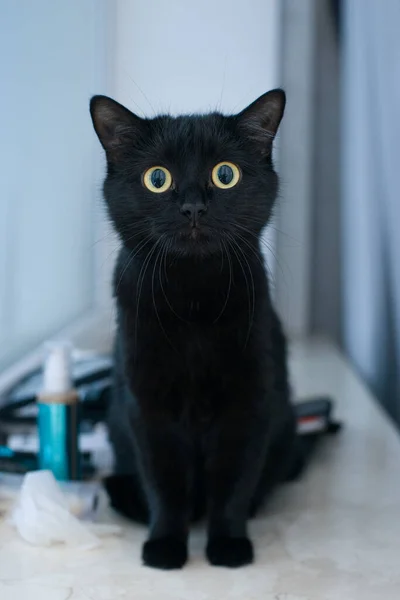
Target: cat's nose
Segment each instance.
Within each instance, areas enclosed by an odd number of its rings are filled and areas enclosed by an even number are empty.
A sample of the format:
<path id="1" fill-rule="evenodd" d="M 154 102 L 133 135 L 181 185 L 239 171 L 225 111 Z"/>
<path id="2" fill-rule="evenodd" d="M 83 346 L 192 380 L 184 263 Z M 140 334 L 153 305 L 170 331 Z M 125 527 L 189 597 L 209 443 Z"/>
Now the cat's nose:
<path id="1" fill-rule="evenodd" d="M 207 206 L 203 203 L 191 203 L 185 202 L 180 209 L 181 214 L 185 215 L 190 221 L 193 226 L 197 224 L 201 216 L 207 212 Z"/>

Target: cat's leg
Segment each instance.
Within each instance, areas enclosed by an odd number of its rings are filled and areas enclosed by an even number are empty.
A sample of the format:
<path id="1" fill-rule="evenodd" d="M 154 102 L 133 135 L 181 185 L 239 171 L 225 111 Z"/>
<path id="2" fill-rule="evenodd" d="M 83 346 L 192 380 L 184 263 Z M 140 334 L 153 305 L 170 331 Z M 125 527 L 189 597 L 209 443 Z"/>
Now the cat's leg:
<path id="1" fill-rule="evenodd" d="M 268 422 L 265 414 L 257 410 L 252 413 L 250 407 L 221 415 L 215 423 L 208 439 L 207 454 L 209 509 L 208 541 L 206 550 L 207 558 L 211 564 L 232 567 L 237 567 L 253 561 L 253 546 L 247 535 L 247 520 L 252 499 L 260 477 L 268 449 Z"/>
<path id="2" fill-rule="evenodd" d="M 129 417 L 129 407 L 133 401 L 132 397 L 124 381 L 115 377 L 113 393 L 108 413 L 108 426 L 109 438 L 113 449 L 114 461 L 113 474 L 104 479 L 104 485 L 109 497 L 111 506 L 126 517 L 139 522 L 148 523 L 149 519 L 147 502 L 139 476 L 134 439 Z"/>
<path id="3" fill-rule="evenodd" d="M 136 418 L 134 425 L 141 474 L 150 512 L 149 537 L 143 546 L 142 557 L 146 565 L 163 569 L 181 568 L 187 560 L 187 543 L 189 522 L 191 514 L 191 504 L 190 500 L 192 472 L 192 449 L 187 435 L 182 426 L 174 421 L 167 413 Z"/>
<path id="4" fill-rule="evenodd" d="M 181 568 L 187 560 L 187 544 L 192 497 L 194 452 L 189 432 L 181 420 L 182 399 L 176 381 L 180 381 L 180 359 L 172 352 L 167 339 L 159 336 L 159 325 L 157 319 L 154 331 L 146 321 L 138 334 L 138 341 L 132 333 L 137 328 L 131 312 L 121 312 L 119 316 L 122 329 L 120 336 L 120 345 L 123 349 L 119 364 L 123 365 L 123 379 L 130 391 L 129 410 L 129 427 L 133 435 L 136 462 L 149 513 L 149 536 L 142 549 L 142 559 L 146 565 L 163 569 Z"/>
<path id="5" fill-rule="evenodd" d="M 283 422 L 281 427 L 275 427 L 273 439 L 271 441 L 262 470 L 261 475 L 250 505 L 250 517 L 253 517 L 257 511 L 261 508 L 275 487 L 279 484 L 290 480 L 295 477 L 296 473 L 301 467 L 301 450 L 298 438 L 296 432 L 296 422 L 292 407 L 287 403 L 287 415 Z M 282 405 L 286 402 L 286 398 L 282 398 Z"/>

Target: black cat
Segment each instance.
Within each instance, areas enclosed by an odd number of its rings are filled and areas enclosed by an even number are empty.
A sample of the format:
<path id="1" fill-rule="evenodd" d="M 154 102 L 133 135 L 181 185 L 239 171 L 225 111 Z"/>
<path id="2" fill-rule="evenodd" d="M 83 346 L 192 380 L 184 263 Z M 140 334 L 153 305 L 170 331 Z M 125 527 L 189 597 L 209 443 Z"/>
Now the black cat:
<path id="1" fill-rule="evenodd" d="M 247 535 L 247 520 L 275 484 L 290 477 L 298 463 L 294 413 L 289 398 L 285 338 L 270 299 L 269 287 L 260 247 L 261 232 L 271 215 L 279 183 L 272 162 L 272 144 L 284 111 L 285 93 L 278 89 L 265 94 L 238 115 L 170 116 L 142 119 L 108 97 L 94 96 L 90 107 L 94 126 L 107 157 L 107 174 L 103 188 L 108 211 L 122 242 L 114 280 L 118 311 L 118 331 L 115 349 L 115 383 L 109 425 L 116 458 L 116 472 L 106 483 L 113 507 L 131 518 L 149 523 L 149 538 L 143 548 L 143 562 L 148 565 L 166 569 L 182 567 L 187 559 L 187 541 L 190 521 L 207 513 L 208 527 L 207 557 L 211 564 L 236 567 L 253 561 L 253 546 Z"/>

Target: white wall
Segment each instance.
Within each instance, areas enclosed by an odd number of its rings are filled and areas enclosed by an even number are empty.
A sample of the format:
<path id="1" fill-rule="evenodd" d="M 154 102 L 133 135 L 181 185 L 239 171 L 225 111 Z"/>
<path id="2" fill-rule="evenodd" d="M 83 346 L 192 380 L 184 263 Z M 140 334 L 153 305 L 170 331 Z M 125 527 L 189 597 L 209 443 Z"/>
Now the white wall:
<path id="1" fill-rule="evenodd" d="M 278 83 L 279 21 L 279 0 L 206 0 L 195 2 L 184 0 L 117 0 L 117 27 L 115 43 L 115 69 L 114 92 L 118 100 L 141 113 L 150 116 L 156 111 L 186 112 L 205 111 L 219 107 L 227 111 L 238 110 Z"/>

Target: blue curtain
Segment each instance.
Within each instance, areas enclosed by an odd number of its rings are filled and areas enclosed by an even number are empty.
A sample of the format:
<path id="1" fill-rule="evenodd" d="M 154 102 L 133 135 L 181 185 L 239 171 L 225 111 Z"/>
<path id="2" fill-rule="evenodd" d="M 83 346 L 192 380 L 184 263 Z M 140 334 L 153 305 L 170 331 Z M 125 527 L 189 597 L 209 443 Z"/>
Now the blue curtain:
<path id="1" fill-rule="evenodd" d="M 360 372 L 390 414 L 400 425 L 400 0 L 344 0 L 342 7 L 343 56 L 342 155 L 343 191 L 342 222 L 343 244 L 343 325 L 346 350 Z"/>

